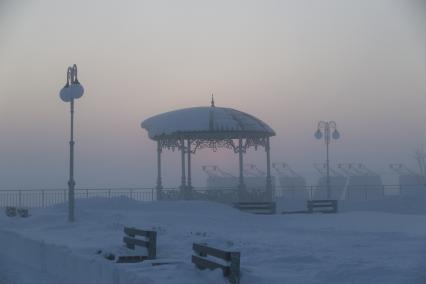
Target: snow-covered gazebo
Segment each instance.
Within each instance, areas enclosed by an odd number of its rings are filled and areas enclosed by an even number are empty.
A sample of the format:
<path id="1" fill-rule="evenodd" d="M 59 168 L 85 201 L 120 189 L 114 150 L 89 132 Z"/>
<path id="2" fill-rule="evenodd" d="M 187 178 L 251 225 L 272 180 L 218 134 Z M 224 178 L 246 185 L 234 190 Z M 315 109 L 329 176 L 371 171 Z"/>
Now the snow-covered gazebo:
<path id="1" fill-rule="evenodd" d="M 162 195 L 161 154 L 163 149 L 178 149 L 181 153 L 181 180 L 180 191 L 182 199 L 191 199 L 193 187 L 191 181 L 191 155 L 196 153 L 197 149 L 208 148 L 215 150 L 219 148 L 225 148 L 233 150 L 239 157 L 239 173 L 238 196 L 240 201 L 249 199 L 249 194 L 246 190 L 243 171 L 243 155 L 249 147 L 253 147 L 257 150 L 259 146 L 265 147 L 267 171 L 265 183 L 265 192 L 267 199 L 272 200 L 271 164 L 270 159 L 270 137 L 275 135 L 274 130 L 261 120 L 249 114 L 230 108 L 216 107 L 212 96 L 211 107 L 196 107 L 181 109 L 160 114 L 147 119 L 140 126 L 148 131 L 149 138 L 157 142 L 157 198 L 161 199 Z M 186 159 L 187 161 L 187 176 L 186 171 Z"/>

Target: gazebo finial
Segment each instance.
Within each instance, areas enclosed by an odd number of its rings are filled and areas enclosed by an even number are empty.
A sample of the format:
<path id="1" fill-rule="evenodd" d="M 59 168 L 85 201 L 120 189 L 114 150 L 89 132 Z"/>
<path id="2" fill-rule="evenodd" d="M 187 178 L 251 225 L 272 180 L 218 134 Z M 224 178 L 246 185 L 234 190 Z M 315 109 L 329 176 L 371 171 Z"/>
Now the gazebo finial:
<path id="1" fill-rule="evenodd" d="M 214 98 L 214 96 L 212 92 L 211 101 L 211 107 L 215 107 Z"/>

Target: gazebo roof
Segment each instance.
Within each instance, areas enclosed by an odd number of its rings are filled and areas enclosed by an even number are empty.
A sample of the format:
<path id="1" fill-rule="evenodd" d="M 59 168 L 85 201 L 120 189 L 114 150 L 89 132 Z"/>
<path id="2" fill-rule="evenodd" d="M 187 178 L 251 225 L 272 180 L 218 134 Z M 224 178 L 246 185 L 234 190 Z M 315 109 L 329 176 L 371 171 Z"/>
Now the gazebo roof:
<path id="1" fill-rule="evenodd" d="M 149 118 L 142 122 L 141 127 L 147 130 L 150 138 L 154 140 L 173 138 L 208 139 L 228 139 L 260 137 L 268 137 L 276 135 L 274 130 L 261 120 L 251 115 L 231 108 L 215 107 L 213 101 L 211 107 L 196 107 L 181 109 L 160 114 Z"/>

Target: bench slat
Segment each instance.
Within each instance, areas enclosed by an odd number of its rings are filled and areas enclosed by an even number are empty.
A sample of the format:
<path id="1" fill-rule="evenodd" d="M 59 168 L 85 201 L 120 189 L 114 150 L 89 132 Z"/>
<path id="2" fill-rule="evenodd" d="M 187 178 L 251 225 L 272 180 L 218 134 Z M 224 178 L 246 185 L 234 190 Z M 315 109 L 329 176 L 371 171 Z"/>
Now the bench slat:
<path id="1" fill-rule="evenodd" d="M 134 247 L 135 245 L 140 246 L 147 247 L 148 249 L 149 243 L 148 241 L 147 241 L 136 239 L 125 236 L 124 238 L 123 236 L 123 242 L 126 243 L 126 244 Z"/>
<path id="2" fill-rule="evenodd" d="M 229 269 L 229 267 L 209 260 L 201 257 L 192 255 L 192 261 L 197 267 L 202 268 L 206 268 L 211 270 L 215 269 L 220 268 L 223 270 L 230 270 Z M 229 272 L 227 271 L 226 272 L 224 271 L 224 275 L 226 276 L 229 275 Z"/>
<path id="3" fill-rule="evenodd" d="M 193 245 L 193 250 L 197 253 L 204 255 L 206 254 L 209 255 L 220 258 L 224 260 L 229 261 L 230 259 L 230 252 L 228 252 L 214 248 L 199 244 L 195 243 Z"/>
<path id="4" fill-rule="evenodd" d="M 124 229 L 124 233 L 129 236 L 135 236 L 135 235 L 148 237 L 151 231 L 146 231 L 134 228 L 125 227 Z"/>

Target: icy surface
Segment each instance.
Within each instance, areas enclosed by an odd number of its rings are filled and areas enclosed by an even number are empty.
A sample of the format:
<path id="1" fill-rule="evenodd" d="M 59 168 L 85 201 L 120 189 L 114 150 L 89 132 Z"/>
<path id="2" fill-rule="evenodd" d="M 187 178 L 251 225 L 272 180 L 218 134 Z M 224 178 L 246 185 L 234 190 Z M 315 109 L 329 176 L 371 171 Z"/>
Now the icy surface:
<path id="1" fill-rule="evenodd" d="M 228 131 L 247 131 L 264 132 L 274 134 L 274 131 L 266 124 L 260 120 L 248 114 L 230 108 L 214 107 L 192 107 L 194 108 L 189 108 L 172 111 L 157 115 L 153 117 L 149 118 L 142 122 L 141 127 L 148 130 L 149 137 L 153 138 L 153 137 L 161 135 L 171 135 L 180 132 L 190 132 L 213 131 L 225 130 Z"/>
<path id="2" fill-rule="evenodd" d="M 82 279 L 102 274 L 106 279 L 117 278 L 106 283 L 227 283 L 219 271 L 198 271 L 190 261 L 192 242 L 204 242 L 220 248 L 241 251 L 242 283 L 421 283 L 426 283 L 426 216 L 377 212 L 345 212 L 337 214 L 304 214 L 263 216 L 239 212 L 225 205 L 205 202 L 138 202 L 124 198 L 108 199 L 96 198 L 85 200 L 79 200 L 77 204 L 77 222 L 71 225 L 66 223 L 66 205 L 60 205 L 46 209 L 33 210 L 27 219 L 0 217 L 0 262 L 14 254 L 14 261 L 31 267 L 32 271 L 44 270 L 50 273 L 48 268 L 64 261 L 63 255 L 75 260 L 58 265 L 56 278 L 65 278 L 71 283 L 84 283 Z M 122 243 L 124 225 L 145 229 L 155 229 L 158 233 L 158 260 L 170 261 L 174 264 L 152 267 L 148 262 L 136 264 L 113 264 L 95 252 L 99 250 L 119 254 L 127 252 Z M 66 269 L 78 264 L 82 265 L 73 276 L 67 275 Z M 89 275 L 85 275 L 85 266 L 96 265 L 97 269 L 91 269 Z M 26 239 L 40 245 L 21 246 Z M 43 258 L 42 264 L 37 267 L 38 258 Z M 0 269 L 0 282 L 4 275 Z"/>

